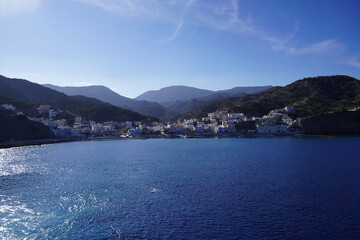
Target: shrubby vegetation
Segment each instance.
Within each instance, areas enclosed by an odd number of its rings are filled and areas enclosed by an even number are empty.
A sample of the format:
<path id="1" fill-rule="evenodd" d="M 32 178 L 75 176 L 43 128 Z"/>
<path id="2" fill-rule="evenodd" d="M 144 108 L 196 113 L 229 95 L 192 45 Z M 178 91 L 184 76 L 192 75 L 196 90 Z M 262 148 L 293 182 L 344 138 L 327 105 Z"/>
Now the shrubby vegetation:
<path id="1" fill-rule="evenodd" d="M 10 103 L 5 99 L 7 98 L 17 102 L 16 107 L 22 110 L 31 108 L 33 109 L 40 104 L 50 104 L 53 108 L 71 112 L 72 114 L 81 116 L 86 119 L 100 122 L 107 121 L 156 121 L 156 118 L 145 116 L 136 112 L 114 106 L 110 104 L 102 102 L 99 100 L 82 96 L 69 96 L 38 84 L 33 83 L 26 80 L 18 79 L 11 79 L 0 75 L 0 93 L 3 98 L 2 100 L 0 96 L 0 103 Z M 21 105 L 20 102 L 22 102 L 26 105 Z"/>
<path id="2" fill-rule="evenodd" d="M 230 98 L 210 103 L 185 114 L 181 117 L 185 118 L 194 117 L 200 118 L 205 116 L 209 112 L 213 112 L 217 110 L 227 108 L 231 111 L 237 112 L 241 112 L 249 116 L 261 116 L 268 113 L 270 110 L 290 106 L 296 108 L 296 117 L 308 117 L 335 112 L 340 112 L 352 107 L 360 106 L 360 81 L 352 77 L 340 75 L 334 76 L 325 76 L 310 78 L 306 78 L 297 81 L 284 87 L 275 87 L 267 91 L 235 98 Z"/>
<path id="3" fill-rule="evenodd" d="M 31 121 L 25 116 L 21 115 L 17 117 L 13 112 L 6 110 L 0 109 L 0 142 L 4 142 L 12 140 L 26 140 L 43 139 L 52 138 L 53 135 L 48 127 L 42 124 L 37 122 Z"/>

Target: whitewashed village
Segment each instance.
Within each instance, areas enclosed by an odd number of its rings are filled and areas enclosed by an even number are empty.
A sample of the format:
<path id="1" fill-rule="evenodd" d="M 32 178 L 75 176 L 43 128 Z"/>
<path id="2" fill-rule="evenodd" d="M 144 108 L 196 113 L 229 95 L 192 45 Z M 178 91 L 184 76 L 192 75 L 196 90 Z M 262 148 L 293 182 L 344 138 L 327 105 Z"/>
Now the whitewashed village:
<path id="1" fill-rule="evenodd" d="M 73 124 L 69 124 L 66 119 L 60 119 L 57 117 L 59 112 L 52 109 L 50 105 L 40 105 L 37 109 L 39 113 L 47 117 L 28 117 L 30 120 L 42 123 L 50 128 L 56 138 L 78 138 L 82 139 L 89 138 L 140 138 L 173 137 L 230 137 L 253 136 L 290 136 L 302 133 L 301 122 L 301 118 L 293 119 L 288 115 L 295 112 L 294 108 L 288 107 L 273 110 L 261 118 L 257 117 L 250 117 L 246 116 L 242 113 L 238 113 L 223 111 L 208 113 L 208 116 L 201 119 L 189 119 L 179 120 L 175 122 L 154 122 L 146 124 L 138 121 L 132 122 L 128 121 L 122 122 L 109 121 L 101 123 L 83 119 L 81 116 L 76 116 Z M 2 108 L 16 112 L 17 115 L 25 115 L 21 112 L 17 111 L 13 105 L 9 104 L 2 104 Z"/>

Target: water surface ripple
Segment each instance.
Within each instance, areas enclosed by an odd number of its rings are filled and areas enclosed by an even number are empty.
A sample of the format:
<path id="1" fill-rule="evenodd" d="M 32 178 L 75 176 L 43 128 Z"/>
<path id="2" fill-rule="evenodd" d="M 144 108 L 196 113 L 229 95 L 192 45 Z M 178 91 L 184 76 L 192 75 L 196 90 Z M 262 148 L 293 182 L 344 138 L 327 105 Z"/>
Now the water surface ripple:
<path id="1" fill-rule="evenodd" d="M 166 139 L 78 142 L 5 149 L 0 149 L 0 239 L 360 239 L 360 138 L 330 139 L 304 138 L 257 138 L 251 139 L 236 138 L 232 139 Z"/>

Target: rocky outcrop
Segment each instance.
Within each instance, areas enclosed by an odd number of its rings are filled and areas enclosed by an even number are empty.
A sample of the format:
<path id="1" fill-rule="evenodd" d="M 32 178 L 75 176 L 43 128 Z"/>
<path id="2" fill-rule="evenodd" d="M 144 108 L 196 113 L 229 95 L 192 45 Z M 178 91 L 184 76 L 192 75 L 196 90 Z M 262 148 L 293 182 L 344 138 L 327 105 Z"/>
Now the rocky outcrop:
<path id="1" fill-rule="evenodd" d="M 355 112 L 343 112 L 332 114 L 325 114 L 305 119 L 302 122 L 305 134 L 313 134 L 336 135 L 360 135 L 360 110 Z"/>
<path id="2" fill-rule="evenodd" d="M 13 115 L 13 113 L 0 109 L 0 142 L 15 141 L 25 140 L 44 139 L 48 139 L 54 137 L 52 133 L 48 127 L 42 124 L 37 122 L 31 121 L 25 116 L 21 115 L 19 116 Z"/>

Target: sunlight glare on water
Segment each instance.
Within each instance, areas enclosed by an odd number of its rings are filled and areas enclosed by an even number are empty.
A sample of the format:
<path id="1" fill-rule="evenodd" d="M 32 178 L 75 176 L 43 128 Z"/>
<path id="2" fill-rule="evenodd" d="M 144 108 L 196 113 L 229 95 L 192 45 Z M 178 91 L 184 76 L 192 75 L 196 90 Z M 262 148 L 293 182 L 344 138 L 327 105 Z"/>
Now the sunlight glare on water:
<path id="1" fill-rule="evenodd" d="M 0 239 L 178 239 L 312 239 L 359 239 L 360 235 L 360 179 L 359 138 L 345 139 L 285 138 L 260 138 L 256 139 L 164 139 L 65 143 L 32 147 L 23 147 L 0 150 Z"/>

